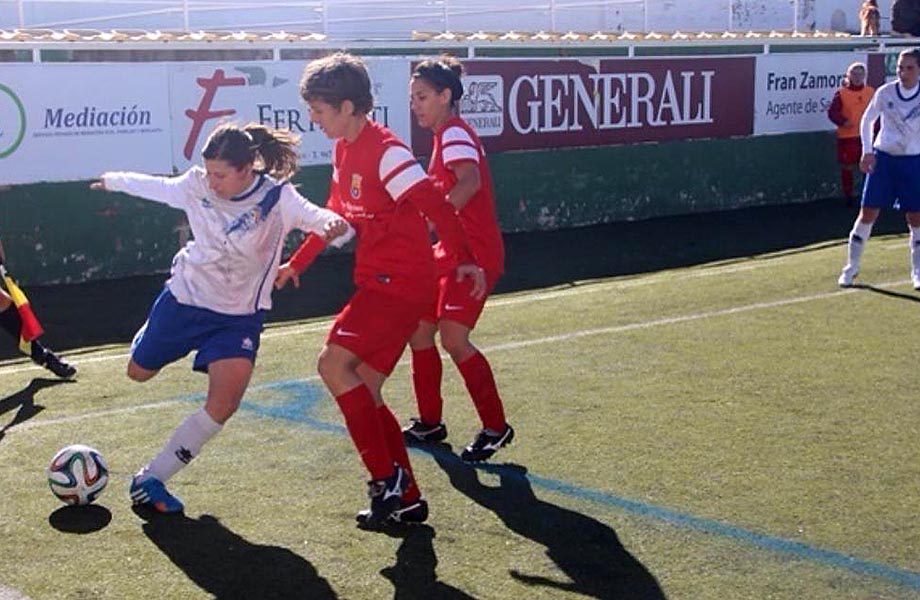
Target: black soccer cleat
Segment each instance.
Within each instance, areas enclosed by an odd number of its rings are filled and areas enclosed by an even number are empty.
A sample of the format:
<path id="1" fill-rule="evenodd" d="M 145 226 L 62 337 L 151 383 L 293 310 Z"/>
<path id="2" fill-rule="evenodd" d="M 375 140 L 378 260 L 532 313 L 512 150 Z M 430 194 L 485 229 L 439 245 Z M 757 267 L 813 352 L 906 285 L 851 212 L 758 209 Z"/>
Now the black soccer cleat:
<path id="1" fill-rule="evenodd" d="M 425 423 L 420 419 L 414 417 L 410 419 L 410 424 L 402 429 L 404 438 L 407 443 L 434 443 L 442 441 L 447 437 L 447 429 L 443 422 L 434 425 Z"/>
<path id="2" fill-rule="evenodd" d="M 39 360 L 35 361 L 58 377 L 64 379 L 68 379 L 74 377 L 76 373 L 76 368 L 59 357 L 51 351 L 46 349 L 43 357 Z"/>
<path id="3" fill-rule="evenodd" d="M 371 529 L 378 528 L 384 524 L 391 516 L 395 512 L 400 509 L 402 503 L 401 499 L 402 495 L 409 486 L 409 474 L 399 464 L 394 464 L 395 470 L 392 476 L 385 479 L 368 481 L 368 496 L 370 500 L 370 508 L 359 512 L 356 518 L 360 526 Z"/>
<path id="4" fill-rule="evenodd" d="M 497 435 L 490 434 L 484 429 L 479 432 L 473 442 L 462 451 L 460 457 L 464 462 L 481 462 L 487 460 L 494 455 L 497 450 L 511 443 L 514 437 L 514 430 L 510 425 L 506 424 L 505 430 L 501 433 Z"/>
<path id="5" fill-rule="evenodd" d="M 391 514 L 383 523 L 394 525 L 403 524 L 417 524 L 424 523 L 427 519 L 429 514 L 428 503 L 424 498 L 420 497 L 419 499 L 413 502 L 405 502 L 401 501 L 400 507 Z M 361 527 L 369 528 L 367 521 L 370 515 L 370 510 L 366 509 L 361 511 L 355 517 Z"/>

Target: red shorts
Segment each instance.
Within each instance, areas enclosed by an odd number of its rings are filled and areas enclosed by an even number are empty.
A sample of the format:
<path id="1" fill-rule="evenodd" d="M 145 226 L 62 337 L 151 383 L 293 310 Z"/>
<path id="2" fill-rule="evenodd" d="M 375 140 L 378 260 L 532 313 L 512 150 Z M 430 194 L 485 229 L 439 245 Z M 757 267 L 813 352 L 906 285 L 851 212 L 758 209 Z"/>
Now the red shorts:
<path id="1" fill-rule="evenodd" d="M 440 320 L 452 320 L 473 330 L 483 309 L 486 300 L 493 290 L 500 276 L 486 270 L 486 294 L 480 299 L 476 299 L 471 296 L 472 282 L 471 278 L 465 278 L 460 282 L 456 282 L 456 271 L 448 275 L 442 276 L 439 280 L 439 289 L 437 302 L 426 310 L 422 320 L 432 323 L 436 323 Z"/>
<path id="2" fill-rule="evenodd" d="M 837 143 L 837 159 L 839 164 L 849 166 L 858 165 L 862 157 L 862 151 L 861 138 L 838 138 Z"/>
<path id="3" fill-rule="evenodd" d="M 377 291 L 360 288 L 338 315 L 326 339 L 326 344 L 335 344 L 344 348 L 355 354 L 364 362 L 379 372 L 388 375 L 392 372 L 413 332 L 414 332 L 426 309 L 426 304 L 419 304 Z"/>

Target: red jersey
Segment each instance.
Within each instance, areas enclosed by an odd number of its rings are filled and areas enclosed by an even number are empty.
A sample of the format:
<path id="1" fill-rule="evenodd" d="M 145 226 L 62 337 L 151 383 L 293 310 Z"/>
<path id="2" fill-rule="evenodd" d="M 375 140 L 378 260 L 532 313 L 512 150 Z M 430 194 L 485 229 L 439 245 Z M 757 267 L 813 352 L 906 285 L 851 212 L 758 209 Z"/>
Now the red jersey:
<path id="1" fill-rule="evenodd" d="M 464 233 L 456 214 L 435 188 L 406 145 L 389 130 L 377 122 L 369 121 L 354 141 L 337 140 L 334 150 L 332 183 L 328 208 L 343 216 L 356 230 L 357 241 L 354 281 L 357 286 L 424 303 L 435 301 L 437 270 L 431 250 L 427 225 L 421 211 L 432 221 L 446 245 L 459 254 L 463 262 L 471 262 L 472 258 Z"/>
<path id="2" fill-rule="evenodd" d="M 435 185 L 446 194 L 457 184 L 457 178 L 452 168 L 459 163 L 469 161 L 477 165 L 480 178 L 480 187 L 459 212 L 460 219 L 478 264 L 496 277 L 504 272 L 504 245 L 497 218 L 493 184 L 484 149 L 480 140 L 471 126 L 459 117 L 453 116 L 434 135 L 433 150 L 429 165 L 428 174 L 435 181 Z M 435 245 L 435 255 L 442 266 L 453 266 L 456 261 L 452 260 L 442 244 Z"/>

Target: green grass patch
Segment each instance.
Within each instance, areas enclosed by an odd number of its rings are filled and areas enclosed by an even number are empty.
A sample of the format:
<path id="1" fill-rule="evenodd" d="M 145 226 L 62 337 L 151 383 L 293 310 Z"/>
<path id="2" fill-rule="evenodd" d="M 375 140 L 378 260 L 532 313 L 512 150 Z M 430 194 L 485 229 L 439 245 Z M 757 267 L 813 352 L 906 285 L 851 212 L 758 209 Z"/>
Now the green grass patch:
<path id="1" fill-rule="evenodd" d="M 845 249 L 827 244 L 713 264 L 497 296 L 489 303 L 474 338 L 492 363 L 517 439 L 489 468 L 467 468 L 453 455 L 475 435 L 479 423 L 456 370 L 446 362 L 444 388 L 450 444 L 411 456 L 432 513 L 428 525 L 380 534 L 356 529 L 352 514 L 364 506 L 364 473 L 337 410 L 315 375 L 316 359 L 329 319 L 274 325 L 267 330 L 246 406 L 169 486 L 186 502 L 187 516 L 146 521 L 131 510 L 126 490 L 131 474 L 158 451 L 176 425 L 198 406 L 207 381 L 182 360 L 144 386 L 124 377 L 127 347 L 111 345 L 74 354 L 81 375 L 76 383 L 53 382 L 21 360 L 0 363 L 0 492 L 0 597 L 5 586 L 33 598 L 638 598 L 920 598 L 920 403 L 916 401 L 914 339 L 920 328 L 920 295 L 909 286 L 906 238 L 879 236 L 868 246 L 861 280 L 870 287 L 842 291 L 834 285 Z M 45 485 L 45 467 L 56 450 L 75 441 L 96 446 L 108 460 L 112 480 L 94 510 L 63 509 Z M 415 414 L 408 367 L 402 362 L 384 390 L 402 420 Z"/>

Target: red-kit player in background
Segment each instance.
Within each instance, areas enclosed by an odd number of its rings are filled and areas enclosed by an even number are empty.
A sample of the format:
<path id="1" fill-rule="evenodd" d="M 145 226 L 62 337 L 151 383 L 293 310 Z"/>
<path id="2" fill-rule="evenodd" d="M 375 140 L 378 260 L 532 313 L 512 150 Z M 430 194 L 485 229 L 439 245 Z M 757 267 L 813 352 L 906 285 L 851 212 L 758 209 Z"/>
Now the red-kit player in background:
<path id="1" fill-rule="evenodd" d="M 443 402 L 441 392 L 442 363 L 435 342 L 435 333 L 440 332 L 441 342 L 460 372 L 482 423 L 482 429 L 460 455 L 463 460 L 473 462 L 485 461 L 514 438 L 514 430 L 506 421 L 503 407 L 489 362 L 470 341 L 470 335 L 483 309 L 486 297 L 493 289 L 504 269 L 504 247 L 496 215 L 492 179 L 481 142 L 471 126 L 457 115 L 457 103 L 463 95 L 462 66 L 454 57 L 445 56 L 438 60 L 427 60 L 416 66 L 411 79 L 411 108 L 421 126 L 434 132 L 434 141 L 429 173 L 450 204 L 457 209 L 475 255 L 486 273 L 487 294 L 479 298 L 470 297 L 469 283 L 448 275 L 457 259 L 441 241 L 435 245 L 435 254 L 443 276 L 439 278 L 437 302 L 432 304 L 410 340 L 412 355 L 412 372 L 419 414 L 403 431 L 408 442 L 436 442 L 445 439 L 447 431 L 442 419 Z"/>
<path id="2" fill-rule="evenodd" d="M 415 483 L 399 422 L 382 400 L 381 389 L 418 323 L 436 296 L 437 269 L 430 247 L 426 217 L 434 224 L 446 247 L 458 257 L 454 278 L 470 282 L 467 289 L 472 298 L 483 298 L 486 287 L 484 270 L 475 264 L 457 214 L 436 189 L 404 143 L 382 125 L 367 118 L 373 106 L 369 76 L 361 59 L 340 53 L 309 63 L 301 81 L 301 95 L 310 107 L 312 121 L 335 141 L 332 179 L 327 207 L 343 216 L 358 231 L 354 278 L 356 292 L 334 322 L 318 361 L 318 371 L 342 411 L 350 435 L 370 475 L 368 490 L 370 509 L 357 513 L 359 525 L 373 529 L 389 522 L 421 522 L 427 519 L 428 506 Z M 283 266 L 275 283 L 279 288 L 309 263 L 325 244 L 316 236 L 309 236 L 287 264 Z"/>

